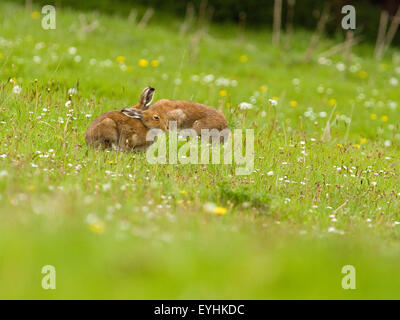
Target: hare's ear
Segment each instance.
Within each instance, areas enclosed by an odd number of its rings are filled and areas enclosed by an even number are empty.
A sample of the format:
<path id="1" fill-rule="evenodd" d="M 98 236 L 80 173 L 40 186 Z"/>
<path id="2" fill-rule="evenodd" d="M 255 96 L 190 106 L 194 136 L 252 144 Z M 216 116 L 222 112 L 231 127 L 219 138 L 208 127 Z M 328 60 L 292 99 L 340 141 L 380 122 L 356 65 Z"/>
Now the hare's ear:
<path id="1" fill-rule="evenodd" d="M 139 103 L 139 107 L 143 110 L 144 110 L 148 109 L 153 99 L 155 91 L 155 89 L 149 86 L 145 88 L 141 94 Z"/>
<path id="2" fill-rule="evenodd" d="M 135 118 L 138 119 L 142 119 L 142 110 L 139 110 L 134 108 L 131 108 L 127 109 L 122 109 L 121 112 L 129 117 Z"/>

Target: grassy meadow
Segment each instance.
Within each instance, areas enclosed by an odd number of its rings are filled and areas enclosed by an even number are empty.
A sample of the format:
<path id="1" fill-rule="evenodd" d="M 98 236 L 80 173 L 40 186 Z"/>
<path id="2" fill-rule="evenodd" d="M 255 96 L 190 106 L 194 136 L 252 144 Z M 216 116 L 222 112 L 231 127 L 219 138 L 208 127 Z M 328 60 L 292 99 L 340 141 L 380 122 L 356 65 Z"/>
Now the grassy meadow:
<path id="1" fill-rule="evenodd" d="M 58 9 L 56 30 L 42 30 L 40 6 L 27 11 L 21 4 L 0 2 L 0 298 L 5 299 L 106 299 L 396 299 L 400 298 L 400 188 L 399 183 L 400 109 L 400 50 L 391 48 L 380 62 L 373 59 L 373 45 L 364 43 L 355 46 L 347 59 L 338 54 L 323 59 L 320 54 L 340 42 L 343 38 L 323 39 L 311 61 L 306 64 L 303 59 L 313 33 L 296 29 L 290 40 L 290 47 L 271 45 L 271 32 L 267 30 L 247 30 L 241 39 L 235 25 L 208 25 L 205 36 L 196 40 L 198 26 L 194 22 L 186 34 L 179 34 L 182 19 L 157 12 L 143 30 L 125 16 L 86 12 L 65 8 Z M 155 101 L 162 98 L 192 100 L 215 107 L 226 115 L 231 129 L 254 129 L 255 141 L 254 171 L 249 175 L 235 176 L 235 165 L 149 165 L 145 153 L 123 153 L 87 149 L 83 135 L 90 122 L 103 112 L 136 104 L 140 93 L 148 85 L 156 88 Z M 355 290 L 344 290 L 341 285 L 344 265 L 354 265 L 357 277 Z M 45 264 L 56 267 L 56 290 L 44 290 L 41 284 Z M 278 101 L 274 108 L 268 100 Z M 138 8 L 140 17 L 145 8 Z"/>

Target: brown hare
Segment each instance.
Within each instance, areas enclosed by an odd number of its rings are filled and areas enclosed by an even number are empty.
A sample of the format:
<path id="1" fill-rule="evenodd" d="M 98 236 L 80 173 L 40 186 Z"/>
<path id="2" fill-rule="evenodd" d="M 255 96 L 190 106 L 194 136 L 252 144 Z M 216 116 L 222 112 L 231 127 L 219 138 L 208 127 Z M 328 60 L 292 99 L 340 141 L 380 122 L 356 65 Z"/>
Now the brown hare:
<path id="1" fill-rule="evenodd" d="M 88 128 L 85 135 L 86 145 L 103 149 L 110 148 L 114 148 L 119 150 L 128 151 L 141 148 L 146 147 L 152 143 L 151 141 L 146 141 L 146 136 L 148 131 L 153 128 L 158 128 L 164 131 L 168 129 L 168 125 L 163 116 L 156 111 L 152 111 L 144 113 L 139 109 L 145 109 L 150 103 L 154 94 L 154 89 L 150 88 L 145 88 L 140 97 L 139 103 L 135 106 L 137 112 L 131 112 L 128 116 L 123 113 L 123 110 L 119 111 L 115 110 L 104 113 L 95 119 Z"/>
<path id="2" fill-rule="evenodd" d="M 221 112 L 211 107 L 201 104 L 189 101 L 177 100 L 162 99 L 151 105 L 150 106 L 151 100 L 146 102 L 148 103 L 141 103 L 121 111 L 127 115 L 137 112 L 133 109 L 140 109 L 144 111 L 140 114 L 144 115 L 148 112 L 155 112 L 162 115 L 166 121 L 177 121 L 177 129 L 194 129 L 198 135 L 201 135 L 201 129 L 215 129 L 222 131 L 228 127 L 226 118 Z M 152 94 L 151 99 L 152 99 L 155 89 L 148 87 L 147 89 Z"/>

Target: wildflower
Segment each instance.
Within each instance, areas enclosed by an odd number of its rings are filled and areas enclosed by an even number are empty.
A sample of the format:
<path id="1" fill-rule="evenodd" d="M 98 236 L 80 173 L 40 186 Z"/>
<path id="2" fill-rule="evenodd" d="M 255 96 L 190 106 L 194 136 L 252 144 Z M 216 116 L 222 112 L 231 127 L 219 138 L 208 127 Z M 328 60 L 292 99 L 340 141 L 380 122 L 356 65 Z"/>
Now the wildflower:
<path id="1" fill-rule="evenodd" d="M 216 206 L 213 210 L 214 213 L 220 215 L 224 215 L 227 211 L 227 209 L 220 206 Z"/>
<path id="2" fill-rule="evenodd" d="M 118 63 L 122 63 L 126 61 L 124 60 L 126 60 L 124 56 L 118 56 L 116 59 L 116 60 Z"/>
<path id="3" fill-rule="evenodd" d="M 68 52 L 70 55 L 75 55 L 77 51 L 77 48 L 75 47 L 69 47 Z"/>
<path id="4" fill-rule="evenodd" d="M 384 115 L 381 116 L 381 121 L 386 122 L 388 121 L 388 116 Z"/>
<path id="5" fill-rule="evenodd" d="M 248 61 L 248 57 L 245 55 L 241 55 L 239 59 L 241 61 L 239 62 L 246 63 Z"/>
<path id="6" fill-rule="evenodd" d="M 335 98 L 334 100 L 333 98 L 329 100 L 329 104 L 332 106 L 336 105 L 337 102 Z"/>
<path id="7" fill-rule="evenodd" d="M 0 178 L 6 177 L 8 174 L 8 172 L 4 170 L 3 170 L 1 171 L 0 172 Z"/>
<path id="8" fill-rule="evenodd" d="M 109 164 L 112 165 L 113 163 L 112 159 L 110 162 L 109 160 Z"/>
<path id="9" fill-rule="evenodd" d="M 367 139 L 366 138 L 362 138 L 361 137 L 360 142 L 363 144 L 367 142 Z"/>
<path id="10" fill-rule="evenodd" d="M 290 106 L 293 107 L 297 107 L 298 104 L 297 101 L 292 100 L 291 102 L 290 100 Z"/>
<path id="11" fill-rule="evenodd" d="M 336 66 L 337 70 L 341 72 L 345 70 L 346 68 L 345 64 L 344 64 L 340 62 L 341 63 L 337 63 Z"/>
<path id="12" fill-rule="evenodd" d="M 338 149 L 339 148 L 343 148 L 343 145 L 341 144 L 337 144 Z"/>
<path id="13" fill-rule="evenodd" d="M 82 59 L 81 56 L 77 55 L 74 57 L 74 61 L 77 63 L 81 62 Z"/>
<path id="14" fill-rule="evenodd" d="M 77 89 L 75 88 L 71 88 L 69 89 L 68 90 L 68 95 L 75 95 L 77 93 Z"/>
<path id="15" fill-rule="evenodd" d="M 353 145 L 355 146 L 355 148 L 359 149 L 360 147 L 360 145 L 358 144 Z"/>
<path id="16" fill-rule="evenodd" d="M 40 14 L 38 11 L 33 11 L 31 14 L 32 19 L 36 19 L 35 20 L 39 18 Z"/>
<path id="17" fill-rule="evenodd" d="M 253 108 L 253 105 L 249 103 L 245 102 L 243 102 L 239 104 L 239 108 L 242 110 L 251 109 Z"/>
<path id="18" fill-rule="evenodd" d="M 391 142 L 390 140 L 385 140 L 384 143 L 385 148 L 386 147 L 390 147 L 392 143 Z"/>
<path id="19" fill-rule="evenodd" d="M 71 100 L 69 100 L 65 103 L 65 107 L 70 107 L 72 103 Z"/>
<path id="20" fill-rule="evenodd" d="M 300 80 L 298 78 L 294 78 L 293 80 L 292 78 L 292 84 L 296 86 L 298 86 L 300 84 Z"/>
<path id="21" fill-rule="evenodd" d="M 399 84 L 399 80 L 397 78 L 393 77 L 389 79 L 389 81 L 392 86 L 397 86 Z"/>
<path id="22" fill-rule="evenodd" d="M 264 85 L 260 86 L 259 90 L 262 92 L 266 92 L 268 89 L 268 87 Z"/>
<path id="23" fill-rule="evenodd" d="M 105 223 L 99 220 L 94 222 L 93 222 L 89 224 L 89 228 L 92 232 L 97 233 L 103 233 L 105 229 Z"/>
<path id="24" fill-rule="evenodd" d="M 41 62 L 41 58 L 38 56 L 34 56 L 33 59 L 34 62 L 38 64 L 42 63 Z"/>
<path id="25" fill-rule="evenodd" d="M 268 100 L 269 102 L 272 106 L 276 106 L 278 104 L 278 100 L 277 102 L 278 98 L 277 97 L 273 97 L 273 98 Z"/>
<path id="26" fill-rule="evenodd" d="M 224 90 L 220 90 L 219 93 L 219 94 L 221 97 L 225 97 L 227 95 L 227 91 L 223 89 Z"/>
<path id="27" fill-rule="evenodd" d="M 375 114 L 370 114 L 370 119 L 372 120 L 376 120 L 377 119 L 377 115 Z"/>
<path id="28" fill-rule="evenodd" d="M 361 79 L 363 79 L 367 78 L 368 75 L 366 71 L 364 70 L 360 70 L 358 74 Z"/>
<path id="29" fill-rule="evenodd" d="M 271 176 L 275 174 L 274 173 L 273 171 L 269 171 L 267 174 L 267 176 Z"/>
<path id="30" fill-rule="evenodd" d="M 28 189 L 32 191 L 35 190 L 35 186 L 34 185 L 30 185 L 29 184 Z"/>
<path id="31" fill-rule="evenodd" d="M 138 62 L 138 65 L 141 67 L 147 67 L 148 65 L 148 60 L 144 59 L 140 59 Z"/>
<path id="32" fill-rule="evenodd" d="M 184 190 L 180 190 L 180 193 L 184 195 L 184 194 L 188 193 Z"/>
<path id="33" fill-rule="evenodd" d="M 17 85 L 15 85 L 12 90 L 14 94 L 20 94 L 22 90 L 21 86 Z"/>
<path id="34" fill-rule="evenodd" d="M 158 67 L 160 63 L 159 60 L 152 60 L 151 62 L 151 66 L 154 67 Z"/>

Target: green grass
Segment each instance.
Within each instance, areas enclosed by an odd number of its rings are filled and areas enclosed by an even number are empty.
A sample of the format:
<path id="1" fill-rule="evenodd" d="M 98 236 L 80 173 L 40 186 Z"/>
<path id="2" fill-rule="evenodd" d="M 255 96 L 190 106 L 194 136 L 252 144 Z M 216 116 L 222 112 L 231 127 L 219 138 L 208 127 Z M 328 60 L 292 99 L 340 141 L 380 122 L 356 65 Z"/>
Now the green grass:
<path id="1" fill-rule="evenodd" d="M 320 298 L 399 298 L 400 277 L 397 272 L 400 255 L 399 230 L 400 193 L 398 168 L 400 139 L 398 106 L 400 91 L 394 80 L 400 77 L 400 51 L 392 49 L 381 63 L 373 60 L 373 48 L 366 44 L 358 44 L 348 62 L 338 55 L 329 58 L 330 65 L 321 64 L 316 56 L 309 64 L 302 60 L 312 34 L 297 29 L 292 39 L 290 50 L 271 46 L 271 34 L 265 30 L 248 32 L 243 42 L 238 41 L 235 26 L 212 26 L 196 50 L 190 45 L 196 26 L 186 35 L 178 35 L 181 20 L 158 14 L 143 31 L 124 18 L 104 14 L 88 15 L 88 19 L 98 19 L 99 27 L 86 35 L 82 31 L 78 11 L 57 10 L 57 30 L 43 30 L 39 19 L 35 19 L 21 6 L 5 2 L 0 7 L 0 298 L 164 298 L 177 299 L 200 298 Z M 142 89 L 148 85 L 157 88 L 155 100 L 162 98 L 189 99 L 216 107 L 226 114 L 230 128 L 255 129 L 255 171 L 247 176 L 235 176 L 235 165 L 149 165 L 144 153 L 130 154 L 88 150 L 84 141 L 84 132 L 91 121 L 102 112 L 135 104 Z M 48 264 L 57 267 L 57 290 L 43 290 L 41 268 Z M 357 290 L 344 290 L 341 286 L 343 265 L 354 265 L 357 273 Z M 205 210 L 209 201 L 228 210 L 225 215 L 217 215 Z M 317 53 L 328 49 L 342 39 L 324 39 Z M 276 118 L 267 100 L 273 97 L 279 97 Z M 331 114 L 330 139 L 321 139 Z M 77 88 L 69 107 L 65 106 L 70 88 Z M 241 111 L 240 102 L 253 102 L 254 108 Z M 19 95 L 12 92 L 15 85 L 23 87 Z M 147 67 L 139 67 L 139 59 L 147 59 Z"/>

